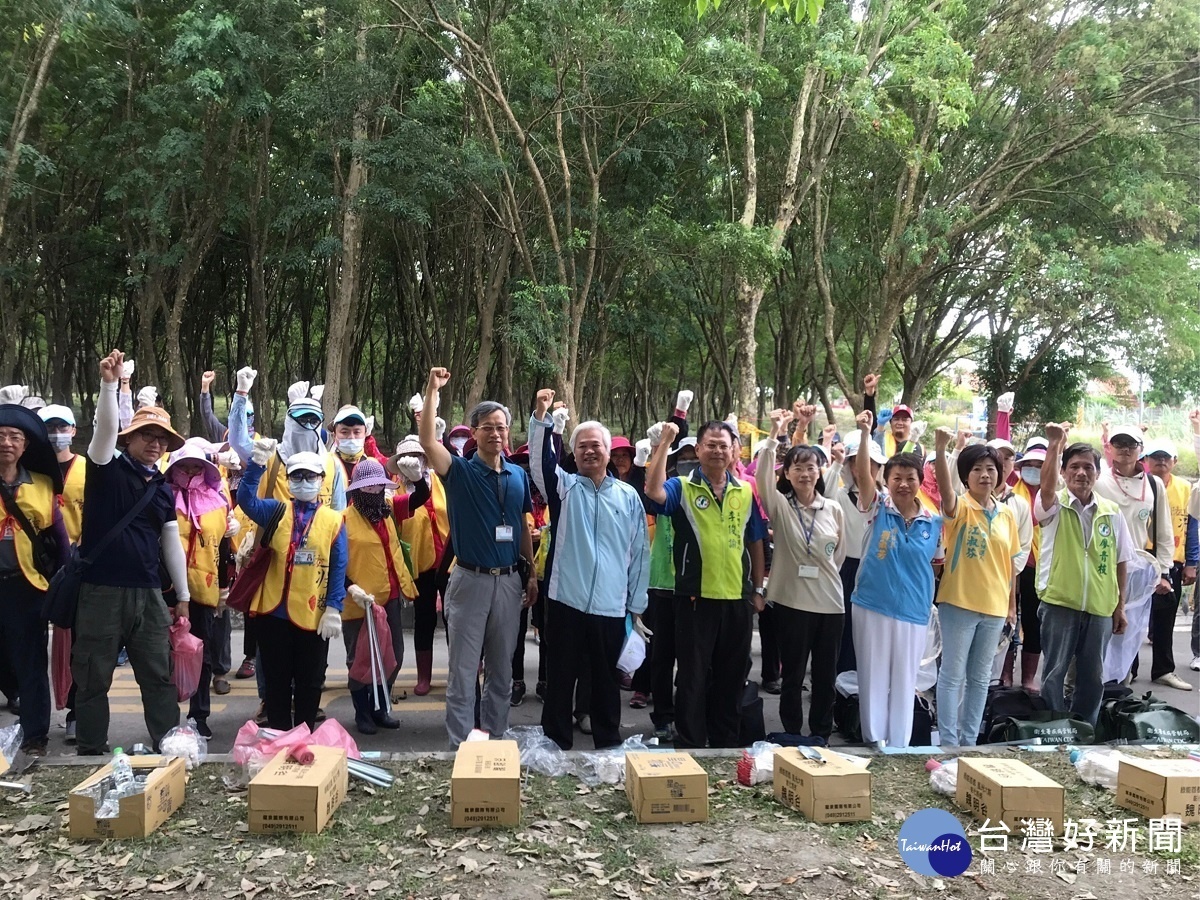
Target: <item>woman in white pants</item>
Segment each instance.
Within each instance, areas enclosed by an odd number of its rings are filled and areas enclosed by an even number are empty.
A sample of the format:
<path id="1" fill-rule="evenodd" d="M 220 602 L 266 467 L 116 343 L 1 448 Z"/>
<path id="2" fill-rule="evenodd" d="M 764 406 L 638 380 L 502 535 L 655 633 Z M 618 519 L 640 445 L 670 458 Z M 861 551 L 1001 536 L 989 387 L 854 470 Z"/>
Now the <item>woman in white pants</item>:
<path id="1" fill-rule="evenodd" d="M 867 535 L 851 603 L 855 606 L 852 626 L 858 664 L 861 727 L 865 741 L 877 746 L 906 747 L 910 740 L 917 681 L 934 595 L 934 564 L 942 562 L 942 518 L 924 509 L 918 498 L 923 472 L 922 460 L 914 454 L 898 453 L 883 466 L 887 494 L 879 494 L 871 475 L 869 454 L 860 452 L 855 459 L 855 479 L 859 487 L 859 513 L 867 518 Z M 856 417 L 863 443 L 871 439 L 872 414 L 865 412 Z"/>

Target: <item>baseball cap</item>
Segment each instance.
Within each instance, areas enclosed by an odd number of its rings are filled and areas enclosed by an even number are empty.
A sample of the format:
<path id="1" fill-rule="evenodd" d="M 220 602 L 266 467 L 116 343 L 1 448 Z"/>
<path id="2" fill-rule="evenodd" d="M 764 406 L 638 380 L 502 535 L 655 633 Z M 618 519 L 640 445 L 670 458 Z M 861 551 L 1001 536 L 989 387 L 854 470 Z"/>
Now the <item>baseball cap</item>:
<path id="1" fill-rule="evenodd" d="M 285 472 L 289 475 L 297 471 L 324 473 L 324 465 L 319 455 L 313 452 L 303 451 L 292 454 L 288 459 Z"/>
<path id="2" fill-rule="evenodd" d="M 1140 444 L 1144 443 L 1144 434 L 1139 426 L 1131 424 L 1124 424 L 1116 426 L 1110 430 L 1109 437 L 1109 443 L 1119 436 L 1124 436 L 1129 438 Z"/>
<path id="3" fill-rule="evenodd" d="M 1017 467 L 1028 462 L 1044 462 L 1046 458 L 1046 448 L 1039 446 L 1035 446 L 1025 452 L 1017 462 Z"/>
<path id="4" fill-rule="evenodd" d="M 901 415 L 906 415 L 911 419 L 915 418 L 913 411 L 908 405 L 901 404 L 893 407 L 891 413 L 891 419 Z"/>
<path id="5" fill-rule="evenodd" d="M 1146 443 L 1141 454 L 1143 458 L 1155 455 L 1162 454 L 1172 458 L 1177 458 L 1177 452 L 1173 442 L 1165 439 L 1155 439 Z"/>
<path id="6" fill-rule="evenodd" d="M 36 411 L 43 422 L 48 423 L 53 420 L 63 421 L 72 426 L 76 426 L 76 421 L 72 410 L 68 407 L 60 405 L 47 405 Z"/>
<path id="7" fill-rule="evenodd" d="M 998 438 L 987 442 L 986 446 L 998 451 L 1004 449 L 1006 449 L 1015 454 L 1015 449 L 1012 443 L 1007 440 Z"/>
<path id="8" fill-rule="evenodd" d="M 861 445 L 861 432 L 857 433 L 853 433 L 847 437 L 845 444 L 845 452 L 847 460 L 858 455 Z M 888 461 L 881 447 L 874 440 L 868 440 L 868 451 L 871 461 L 883 465 Z"/>
<path id="9" fill-rule="evenodd" d="M 354 405 L 345 405 L 340 408 L 333 419 L 333 424 L 339 424 L 344 422 L 351 423 L 355 421 L 359 424 L 366 425 L 366 417 L 363 413 L 360 408 Z"/>

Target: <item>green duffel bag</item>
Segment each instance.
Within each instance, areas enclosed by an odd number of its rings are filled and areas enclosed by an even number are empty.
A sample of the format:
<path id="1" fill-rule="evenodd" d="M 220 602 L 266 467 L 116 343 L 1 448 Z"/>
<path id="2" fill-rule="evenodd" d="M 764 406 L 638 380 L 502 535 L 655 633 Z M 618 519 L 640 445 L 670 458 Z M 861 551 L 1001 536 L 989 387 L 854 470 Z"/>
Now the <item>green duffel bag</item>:
<path id="1" fill-rule="evenodd" d="M 1129 741 L 1169 744 L 1192 744 L 1200 742 L 1200 725 L 1189 715 L 1183 711 L 1162 703 L 1160 707 L 1144 711 L 1122 713 L 1117 716 L 1120 738 Z"/>
<path id="2" fill-rule="evenodd" d="M 1096 729 L 1097 742 L 1104 743 L 1122 738 L 1122 723 L 1128 716 L 1147 712 L 1165 707 L 1168 705 L 1154 697 L 1149 691 L 1140 697 L 1127 697 L 1105 701 L 1101 708 Z"/>
<path id="3" fill-rule="evenodd" d="M 1030 741 L 1038 737 L 1042 745 L 1073 744 L 1090 744 L 1094 742 L 1095 730 L 1089 722 L 1068 712 L 1062 711 L 1045 711 L 1036 713 L 1026 718 L 1007 717 L 995 723 L 988 737 L 989 743 L 1005 743 L 1019 741 Z"/>

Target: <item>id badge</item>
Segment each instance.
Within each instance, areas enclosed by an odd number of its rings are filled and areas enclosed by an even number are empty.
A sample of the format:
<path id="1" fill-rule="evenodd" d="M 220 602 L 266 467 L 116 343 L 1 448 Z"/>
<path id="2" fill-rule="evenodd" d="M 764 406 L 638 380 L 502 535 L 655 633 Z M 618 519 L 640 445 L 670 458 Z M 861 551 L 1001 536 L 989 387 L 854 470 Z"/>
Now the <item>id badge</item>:
<path id="1" fill-rule="evenodd" d="M 506 525 L 498 525 L 495 529 L 495 542 L 513 542 L 513 527 Z"/>
<path id="2" fill-rule="evenodd" d="M 816 566 L 800 565 L 798 568 L 798 577 L 806 579 L 816 579 L 818 576 L 818 569 Z"/>
<path id="3" fill-rule="evenodd" d="M 315 561 L 315 553 L 313 550 L 299 549 L 294 552 L 293 561 L 294 565 L 313 565 Z"/>

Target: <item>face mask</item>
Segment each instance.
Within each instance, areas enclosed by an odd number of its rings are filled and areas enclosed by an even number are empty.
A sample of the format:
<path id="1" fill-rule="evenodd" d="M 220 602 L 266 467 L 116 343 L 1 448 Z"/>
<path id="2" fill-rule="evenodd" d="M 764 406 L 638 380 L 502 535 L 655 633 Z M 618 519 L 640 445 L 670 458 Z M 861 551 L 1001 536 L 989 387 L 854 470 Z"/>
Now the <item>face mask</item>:
<path id="1" fill-rule="evenodd" d="M 455 436 L 455 437 L 450 438 L 450 444 L 454 447 L 457 452 L 462 453 L 468 438 Z"/>
<path id="2" fill-rule="evenodd" d="M 320 491 L 321 485 L 320 481 L 311 482 L 289 478 L 288 482 L 290 491 L 294 499 L 303 502 L 310 502 L 316 499 Z"/>
<path id="3" fill-rule="evenodd" d="M 338 451 L 345 456 L 352 457 L 362 453 L 365 441 L 362 439 L 339 439 L 337 443 Z"/>
<path id="4" fill-rule="evenodd" d="M 676 466 L 676 471 L 679 478 L 690 478 L 699 467 L 699 462 L 695 460 L 679 461 Z"/>
<path id="5" fill-rule="evenodd" d="M 1023 482 L 1031 486 L 1039 486 L 1041 479 L 1041 469 L 1030 467 L 1023 467 L 1020 472 L 1020 476 Z"/>
<path id="6" fill-rule="evenodd" d="M 73 435 L 63 433 L 59 434 L 52 434 L 48 436 L 51 444 L 56 451 L 60 451 L 70 447 Z"/>

